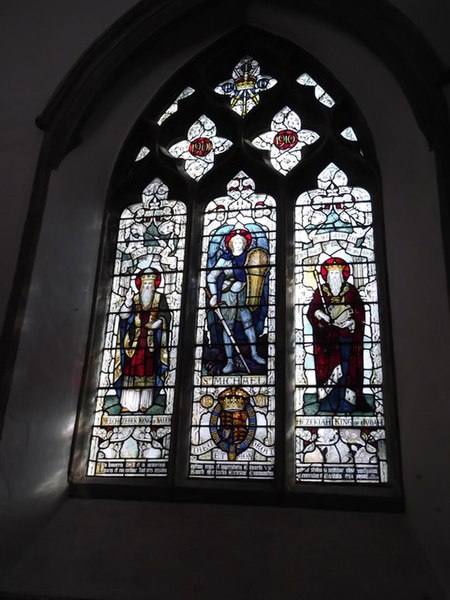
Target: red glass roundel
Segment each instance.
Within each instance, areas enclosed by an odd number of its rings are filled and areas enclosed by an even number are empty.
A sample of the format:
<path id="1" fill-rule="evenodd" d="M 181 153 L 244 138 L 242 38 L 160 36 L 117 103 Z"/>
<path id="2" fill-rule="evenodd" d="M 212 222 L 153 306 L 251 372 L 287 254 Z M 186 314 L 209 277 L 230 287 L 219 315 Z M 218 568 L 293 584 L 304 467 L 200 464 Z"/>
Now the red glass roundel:
<path id="1" fill-rule="evenodd" d="M 297 132 L 289 129 L 284 130 L 280 131 L 275 135 L 274 140 L 274 145 L 280 150 L 284 150 L 295 147 L 298 142 L 298 136 Z"/>
<path id="2" fill-rule="evenodd" d="M 213 147 L 212 141 L 208 138 L 204 137 L 199 137 L 192 141 L 189 146 L 189 151 L 192 155 L 197 156 L 201 156 L 199 157 L 205 156 L 211 152 Z"/>

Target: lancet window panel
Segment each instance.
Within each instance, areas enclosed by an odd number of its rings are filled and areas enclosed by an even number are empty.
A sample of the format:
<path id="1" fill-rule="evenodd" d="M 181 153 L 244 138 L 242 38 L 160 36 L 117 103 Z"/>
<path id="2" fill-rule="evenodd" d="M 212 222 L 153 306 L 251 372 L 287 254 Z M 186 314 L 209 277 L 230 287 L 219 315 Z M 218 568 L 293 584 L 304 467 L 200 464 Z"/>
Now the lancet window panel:
<path id="1" fill-rule="evenodd" d="M 317 188 L 303 193 L 297 200 L 295 226 L 295 287 L 296 297 L 295 316 L 296 338 L 296 475 L 298 481 L 384 482 L 388 480 L 386 456 L 379 315 L 371 199 L 367 190 L 349 185 L 346 173 L 335 164 L 331 164 L 318 175 Z"/>
<path id="2" fill-rule="evenodd" d="M 190 477 L 207 478 L 257 479 L 273 478 L 275 454 L 275 306 L 276 209 L 274 199 L 266 194 L 256 193 L 254 181 L 243 172 L 239 172 L 227 185 L 227 194 L 207 204 L 204 223 L 199 288 L 190 455 Z"/>
<path id="3" fill-rule="evenodd" d="M 162 477 L 167 476 L 172 430 L 172 420 L 177 368 L 186 226 L 186 207 L 184 203 L 168 198 L 168 187 L 156 177 L 144 190 L 141 203 L 132 205 L 123 211 L 119 224 L 109 309 L 102 352 L 101 370 L 95 403 L 95 413 L 90 445 L 88 476 L 147 476 Z"/>

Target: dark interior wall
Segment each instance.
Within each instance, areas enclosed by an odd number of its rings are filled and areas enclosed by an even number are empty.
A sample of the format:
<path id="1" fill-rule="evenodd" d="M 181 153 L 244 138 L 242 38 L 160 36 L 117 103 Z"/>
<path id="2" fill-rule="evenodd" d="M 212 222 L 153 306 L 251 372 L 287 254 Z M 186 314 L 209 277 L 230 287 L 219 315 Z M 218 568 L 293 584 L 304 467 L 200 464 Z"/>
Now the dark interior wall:
<path id="1" fill-rule="evenodd" d="M 440 458 L 450 456 L 450 441 L 444 425 L 449 416 L 448 391 L 441 375 L 448 367 L 448 320 L 439 208 L 433 157 L 400 88 L 385 67 L 370 52 L 343 32 L 309 17 L 298 18 L 295 14 L 261 6 L 249 15 L 253 23 L 294 41 L 316 56 L 349 89 L 365 115 L 373 133 L 382 173 L 386 235 L 406 503 L 406 515 L 361 514 L 310 510 L 74 500 L 67 499 L 67 468 L 86 344 L 105 191 L 118 152 L 135 119 L 161 84 L 184 62 L 222 33 L 219 24 L 200 40 L 186 39 L 185 48 L 153 65 L 149 61 L 148 70 L 130 89 L 119 81 L 97 108 L 83 131 L 83 143 L 72 151 L 52 177 L 25 317 L 0 454 L 3 547 L 2 552 L 3 579 L 0 590 L 90 598 L 140 598 L 148 596 L 198 599 L 233 595 L 239 599 L 308 597 L 322 599 L 332 590 L 335 597 L 401 598 L 443 598 L 450 588 L 448 577 L 449 472 Z M 7 172 L 18 209 L 7 213 L 18 224 L 22 223 L 41 136 L 32 129 L 29 115 L 38 113 L 54 82 L 45 84 L 36 76 L 33 86 L 38 89 L 19 111 L 30 124 L 23 124 L 19 115 L 10 136 L 18 141 L 14 151 L 6 152 L 16 166 Z M 58 80 L 76 56 L 112 19 L 129 3 L 101 3 L 87 33 L 84 28 L 83 11 L 78 2 L 70 22 L 60 15 L 59 35 L 69 48 L 47 77 Z M 30 32 L 22 39 L 31 41 L 39 23 L 45 31 L 59 3 L 55 2 L 29 18 L 27 30 L 16 11 L 9 10 L 10 27 Z M 234 560 L 243 571 L 238 584 L 225 565 Z M 10 73 L 18 96 L 27 95 L 19 85 L 18 73 Z M 28 164 L 26 177 L 13 177 L 15 169 L 22 170 Z M 31 60 L 47 64 L 45 52 Z M 53 49 L 59 44 L 50 38 L 45 43 Z"/>
<path id="2" fill-rule="evenodd" d="M 422 0 L 394 0 L 390 3 L 400 10 L 418 29 L 446 65 L 450 65 L 450 46 L 448 40 L 448 29 L 450 21 L 450 4 L 444 0 L 428 0 L 426 9 Z"/>
<path id="3" fill-rule="evenodd" d="M 94 2 L 80 0 L 75 3 L 56 0 L 33 2 L 26 0 L 18 0 L 13 2 L 2 2 L 0 6 L 1 47 L 0 58 L 2 81 L 0 92 L 0 118 L 2 159 L 0 166 L 3 192 L 0 207 L 0 269 L 2 280 L 2 292 L 0 296 L 0 324 L 3 320 L 15 270 L 24 221 L 26 217 L 42 136 L 34 122 L 69 69 L 92 42 L 121 15 L 134 4 L 134 0 L 98 0 Z"/>

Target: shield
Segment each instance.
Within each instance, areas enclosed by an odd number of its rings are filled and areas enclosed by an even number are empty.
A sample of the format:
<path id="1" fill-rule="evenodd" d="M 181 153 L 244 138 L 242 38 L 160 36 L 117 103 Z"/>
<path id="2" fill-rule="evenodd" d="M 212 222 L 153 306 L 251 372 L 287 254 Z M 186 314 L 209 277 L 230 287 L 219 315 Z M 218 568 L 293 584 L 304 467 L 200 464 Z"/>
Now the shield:
<path id="1" fill-rule="evenodd" d="M 252 444 L 257 429 L 256 414 L 251 402 L 249 394 L 243 389 L 232 387 L 224 390 L 219 394 L 217 402 L 211 414 L 210 422 L 209 426 L 212 439 L 217 446 L 223 451 L 227 453 L 228 460 L 233 461 Z"/>
<path id="2" fill-rule="evenodd" d="M 269 269 L 269 254 L 265 249 L 257 247 L 248 252 L 245 264 L 247 275 L 247 290 L 246 305 L 252 310 L 256 310 L 259 306 L 263 289 L 265 277 Z"/>

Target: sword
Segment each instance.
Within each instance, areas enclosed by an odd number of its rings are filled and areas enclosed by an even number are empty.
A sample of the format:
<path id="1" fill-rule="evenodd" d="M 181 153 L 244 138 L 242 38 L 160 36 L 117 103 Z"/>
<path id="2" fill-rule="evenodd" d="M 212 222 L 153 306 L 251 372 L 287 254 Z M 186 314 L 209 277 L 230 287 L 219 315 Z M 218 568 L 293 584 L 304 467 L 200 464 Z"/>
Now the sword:
<path id="1" fill-rule="evenodd" d="M 251 371 L 245 360 L 235 339 L 221 311 L 220 306 L 215 307 L 211 307 L 215 313 L 218 317 L 223 327 L 229 338 L 246 370 L 248 374 L 251 374 Z M 212 295 L 208 288 L 205 288 L 206 295 L 209 301 Z"/>

